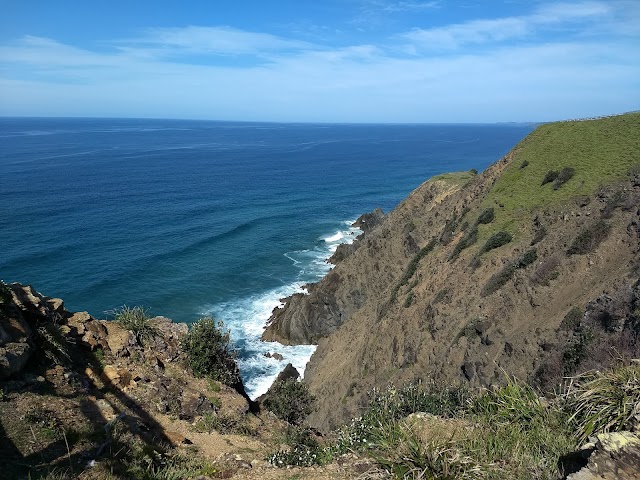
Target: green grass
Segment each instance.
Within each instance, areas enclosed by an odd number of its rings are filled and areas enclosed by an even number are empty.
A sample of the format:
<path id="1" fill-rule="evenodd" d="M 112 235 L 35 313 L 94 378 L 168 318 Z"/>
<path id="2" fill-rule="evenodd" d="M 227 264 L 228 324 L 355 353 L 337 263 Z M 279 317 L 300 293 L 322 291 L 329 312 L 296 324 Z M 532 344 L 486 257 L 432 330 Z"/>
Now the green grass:
<path id="1" fill-rule="evenodd" d="M 477 175 L 477 172 L 469 171 L 465 171 L 463 172 L 452 172 L 440 174 L 435 176 L 430 179 L 432 181 L 444 181 L 448 183 L 453 185 L 457 185 L 461 186 L 467 183 Z"/>
<path id="2" fill-rule="evenodd" d="M 590 435 L 605 432 L 625 430 L 631 430 L 638 426 L 637 412 L 640 411 L 640 365 L 631 365 L 601 372 L 588 372 L 577 377 L 566 395 L 566 410 L 572 413 L 570 420 L 579 441 L 585 441 Z"/>
<path id="3" fill-rule="evenodd" d="M 496 209 L 496 221 L 489 227 L 485 227 L 480 230 L 481 241 L 500 229 L 518 236 L 522 223 L 522 218 L 537 209 L 560 204 L 577 195 L 590 195 L 602 186 L 610 184 L 625 176 L 632 167 L 640 165 L 640 111 L 623 115 L 594 120 L 554 123 L 542 125 L 517 145 L 514 159 L 499 178 L 483 203 L 485 207 L 503 205 Z M 559 188 L 554 190 L 552 182 L 541 187 L 544 177 L 550 170 L 561 171 L 566 167 L 574 168 L 576 173 Z M 520 168 L 526 161 L 527 167 Z"/>
<path id="4" fill-rule="evenodd" d="M 154 324 L 148 314 L 149 309 L 139 306 L 129 307 L 125 305 L 120 308 L 113 311 L 114 317 L 114 321 L 124 329 L 133 333 L 139 343 L 143 344 L 160 335 L 160 332 Z"/>

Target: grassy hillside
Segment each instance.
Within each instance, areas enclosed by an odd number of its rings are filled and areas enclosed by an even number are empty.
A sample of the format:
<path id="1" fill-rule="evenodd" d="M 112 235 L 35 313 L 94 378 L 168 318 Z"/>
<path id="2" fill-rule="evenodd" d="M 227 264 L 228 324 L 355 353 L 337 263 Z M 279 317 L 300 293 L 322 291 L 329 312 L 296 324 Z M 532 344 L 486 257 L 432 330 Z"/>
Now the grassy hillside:
<path id="1" fill-rule="evenodd" d="M 562 203 L 575 196 L 590 195 L 600 188 L 617 180 L 628 173 L 631 168 L 640 168 L 640 111 L 623 115 L 594 120 L 559 122 L 540 126 L 517 146 L 514 160 L 500 177 L 482 204 L 486 207 L 496 207 L 496 221 L 483 233 L 487 236 L 494 231 L 505 230 L 515 234 L 522 228 L 521 217 L 541 208 Z M 564 167 L 574 169 L 573 176 L 556 189 L 554 180 L 542 185 L 544 178 L 550 171 L 561 172 Z"/>

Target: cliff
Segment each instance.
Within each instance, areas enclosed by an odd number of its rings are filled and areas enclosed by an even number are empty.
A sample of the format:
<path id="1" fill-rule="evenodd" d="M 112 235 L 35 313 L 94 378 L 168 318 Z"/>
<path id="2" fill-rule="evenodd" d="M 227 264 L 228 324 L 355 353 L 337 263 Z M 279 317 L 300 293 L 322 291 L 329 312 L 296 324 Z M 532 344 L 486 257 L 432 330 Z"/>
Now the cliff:
<path id="1" fill-rule="evenodd" d="M 314 426 L 327 430 L 358 414 L 372 388 L 415 381 L 483 386 L 501 382 L 506 372 L 545 388 L 554 386 L 565 376 L 607 364 L 613 356 L 637 357 L 640 352 L 638 339 L 640 298 L 639 278 L 640 192 L 640 114 L 636 113 L 602 119 L 542 125 L 481 175 L 471 172 L 441 175 L 422 184 L 371 230 L 342 253 L 329 275 L 303 293 L 287 299 L 284 307 L 274 311 L 264 337 L 290 343 L 318 343 L 318 347 L 307 368 L 304 379 L 319 400 L 319 410 L 310 418 Z"/>

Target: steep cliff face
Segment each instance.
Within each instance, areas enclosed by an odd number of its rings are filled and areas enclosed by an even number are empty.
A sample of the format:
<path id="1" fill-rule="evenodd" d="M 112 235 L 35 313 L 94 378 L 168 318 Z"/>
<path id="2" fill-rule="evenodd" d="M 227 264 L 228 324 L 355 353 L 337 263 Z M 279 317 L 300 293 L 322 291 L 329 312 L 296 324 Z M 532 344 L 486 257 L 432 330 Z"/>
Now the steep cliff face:
<path id="1" fill-rule="evenodd" d="M 608 362 L 613 347 L 621 355 L 639 355 L 640 301 L 638 297 L 640 208 L 640 113 L 591 121 L 542 125 L 506 156 L 481 174 L 446 174 L 424 183 L 342 257 L 327 278 L 309 288 L 309 295 L 296 295 L 273 315 L 265 337 L 293 343 L 319 343 L 304 378 L 319 401 L 319 408 L 311 423 L 325 430 L 358 413 L 370 388 L 419 380 L 452 383 L 466 382 L 476 387 L 502 381 L 505 372 L 549 386 L 565 375 Z"/>

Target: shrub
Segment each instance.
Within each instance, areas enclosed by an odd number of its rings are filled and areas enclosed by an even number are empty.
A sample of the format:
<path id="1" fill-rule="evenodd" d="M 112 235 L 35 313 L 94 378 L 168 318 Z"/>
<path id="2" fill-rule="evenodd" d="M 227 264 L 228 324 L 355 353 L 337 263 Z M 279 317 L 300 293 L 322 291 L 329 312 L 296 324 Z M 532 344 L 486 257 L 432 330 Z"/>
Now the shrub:
<path id="1" fill-rule="evenodd" d="M 287 379 L 287 380 L 276 382 L 269 391 L 268 395 L 263 404 L 265 408 L 269 410 L 279 418 L 286 421 L 291 424 L 298 425 L 313 411 L 314 398 L 310 393 L 306 384 L 293 379 Z"/>
<path id="2" fill-rule="evenodd" d="M 409 308 L 412 304 L 414 300 L 414 294 L 413 292 L 409 292 L 406 297 L 405 300 L 404 304 L 404 308 Z"/>
<path id="3" fill-rule="evenodd" d="M 626 192 L 622 191 L 618 191 L 609 197 L 606 202 L 605 206 L 601 212 L 601 217 L 605 219 L 611 218 L 616 208 L 620 208 L 624 205 L 626 201 L 628 196 Z"/>
<path id="4" fill-rule="evenodd" d="M 471 260 L 469 264 L 469 267 L 474 271 L 481 266 L 482 263 L 479 257 L 480 256 L 475 255 Z"/>
<path id="5" fill-rule="evenodd" d="M 557 171 L 551 170 L 546 173 L 546 174 L 542 181 L 541 186 L 543 186 L 548 183 L 555 181 L 557 177 L 558 179 L 559 172 Z"/>
<path id="6" fill-rule="evenodd" d="M 466 387 L 456 387 L 442 388 L 434 386 L 426 389 L 421 383 L 412 383 L 400 388 L 390 386 L 384 390 L 375 388 L 369 394 L 369 403 L 362 416 L 354 419 L 347 425 L 341 428 L 338 433 L 338 439 L 333 448 L 334 452 L 340 454 L 352 451 L 358 452 L 371 450 L 398 439 L 401 434 L 399 427 L 399 421 L 413 413 L 419 412 L 446 417 L 452 417 L 460 413 L 466 406 L 470 393 Z"/>
<path id="7" fill-rule="evenodd" d="M 409 281 L 413 276 L 417 270 L 419 263 L 426 255 L 430 253 L 437 244 L 437 240 L 433 237 L 428 244 L 417 252 L 412 259 L 408 265 L 406 270 L 403 276 L 395 287 L 392 291 L 391 298 L 391 302 L 395 301 L 398 292 L 401 286 L 407 285 Z"/>
<path id="8" fill-rule="evenodd" d="M 12 297 L 10 288 L 3 282 L 5 281 L 0 280 L 0 303 L 8 303 L 11 299 Z"/>
<path id="9" fill-rule="evenodd" d="M 321 465 L 331 460 L 332 455 L 330 449 L 321 447 L 310 429 L 299 427 L 288 427 L 285 433 L 284 443 L 290 447 L 288 450 L 280 450 L 268 456 L 267 461 L 273 465 L 282 468 L 290 465 L 295 466 L 304 466 Z"/>
<path id="10" fill-rule="evenodd" d="M 588 326 L 583 328 L 579 328 L 576 332 L 576 336 L 572 342 L 564 349 L 562 358 L 564 375 L 570 375 L 576 372 L 580 364 L 585 358 L 587 354 L 587 349 L 594 339 L 593 331 Z"/>
<path id="11" fill-rule="evenodd" d="M 160 331 L 156 328 L 148 314 L 148 310 L 141 306 L 129 307 L 125 305 L 120 308 L 113 311 L 115 322 L 124 329 L 132 332 L 135 337 L 137 342 L 141 344 L 155 337 L 160 335 Z"/>
<path id="12" fill-rule="evenodd" d="M 494 219 L 495 218 L 495 214 L 494 209 L 491 207 L 484 210 L 481 213 L 478 218 L 476 222 L 476 224 L 487 224 L 491 223 Z"/>
<path id="13" fill-rule="evenodd" d="M 522 169 L 526 168 L 529 164 L 530 163 L 526 160 L 524 160 L 521 164 L 519 168 Z"/>
<path id="14" fill-rule="evenodd" d="M 448 303 L 447 298 L 451 291 L 449 288 L 445 287 L 438 292 L 437 293 L 434 297 L 431 303 L 434 305 L 441 302 L 446 303 Z"/>
<path id="15" fill-rule="evenodd" d="M 181 346 L 187 357 L 187 362 L 196 377 L 208 377 L 231 386 L 239 380 L 239 372 L 235 361 L 236 355 L 230 348 L 230 336 L 229 331 L 224 329 L 224 322 L 216 322 L 210 317 L 204 317 L 193 324 L 189 332 L 183 341 Z"/>
<path id="16" fill-rule="evenodd" d="M 574 331 L 580 324 L 582 318 L 584 314 L 583 310 L 579 308 L 574 306 L 565 316 L 562 321 L 559 327 L 561 330 L 568 331 Z"/>
<path id="17" fill-rule="evenodd" d="M 544 226 L 540 226 L 535 232 L 531 241 L 530 245 L 532 246 L 540 242 L 547 234 L 547 230 Z"/>
<path id="18" fill-rule="evenodd" d="M 470 404 L 470 411 L 475 414 L 503 423 L 511 423 L 525 429 L 531 421 L 544 413 L 544 408 L 536 392 L 528 385 L 520 383 L 510 378 L 506 385 L 490 389 L 485 391 L 480 395 L 473 398 Z"/>
<path id="19" fill-rule="evenodd" d="M 501 231 L 491 236 L 486 242 L 480 250 L 480 254 L 484 253 L 491 250 L 502 246 L 512 241 L 512 235 L 507 232 Z"/>
<path id="20" fill-rule="evenodd" d="M 558 190 L 561 186 L 573 177 L 575 173 L 575 169 L 571 167 L 564 167 L 558 174 L 554 181 L 553 188 L 554 190 Z"/>
<path id="21" fill-rule="evenodd" d="M 600 243 L 606 239 L 611 229 L 611 226 L 603 220 L 600 220 L 588 226 L 575 238 L 567 252 L 568 255 L 579 254 L 586 254 L 594 251 L 598 247 Z"/>
<path id="22" fill-rule="evenodd" d="M 557 278 L 558 274 L 557 269 L 560 264 L 560 258 L 558 254 L 555 253 L 550 256 L 544 259 L 536 269 L 531 278 L 534 283 L 541 285 L 548 285 L 551 280 Z"/>
<path id="23" fill-rule="evenodd" d="M 461 238 L 454 248 L 454 249 L 449 258 L 449 261 L 452 261 L 458 258 L 459 255 L 463 250 L 476 243 L 478 238 L 478 229 L 475 225 L 465 236 Z"/>
<path id="24" fill-rule="evenodd" d="M 491 277 L 484 286 L 480 296 L 487 296 L 493 293 L 499 289 L 509 281 L 515 272 L 519 269 L 525 268 L 537 259 L 537 253 L 535 249 L 531 249 L 524 253 L 524 254 L 514 261 L 505 266 L 501 271 Z"/>
<path id="25" fill-rule="evenodd" d="M 632 365 L 599 372 L 588 372 L 577 377 L 575 381 L 565 396 L 567 411 L 572 413 L 570 420 L 575 429 L 578 440 L 582 442 L 594 434 L 612 431 L 632 430 L 638 426 L 637 414 L 640 410 L 640 366 Z"/>

